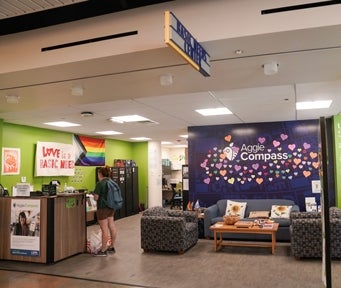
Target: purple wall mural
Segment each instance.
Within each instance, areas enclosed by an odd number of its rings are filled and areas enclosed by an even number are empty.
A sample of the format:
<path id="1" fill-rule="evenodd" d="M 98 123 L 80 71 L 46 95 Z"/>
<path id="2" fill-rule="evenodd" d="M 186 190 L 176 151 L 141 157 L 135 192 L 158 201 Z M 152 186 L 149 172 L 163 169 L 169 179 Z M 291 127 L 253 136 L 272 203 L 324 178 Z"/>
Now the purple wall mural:
<path id="1" fill-rule="evenodd" d="M 208 126 L 196 127 L 189 127 L 188 149 L 189 161 L 189 200 L 194 202 L 199 199 L 201 206 L 208 206 L 220 199 L 271 198 L 279 198 L 292 199 L 300 206 L 301 210 L 305 210 L 305 197 L 315 197 L 318 204 L 320 203 L 320 194 L 312 192 L 312 180 L 319 180 L 318 161 L 318 120 L 306 120 L 304 121 L 296 121 Z"/>

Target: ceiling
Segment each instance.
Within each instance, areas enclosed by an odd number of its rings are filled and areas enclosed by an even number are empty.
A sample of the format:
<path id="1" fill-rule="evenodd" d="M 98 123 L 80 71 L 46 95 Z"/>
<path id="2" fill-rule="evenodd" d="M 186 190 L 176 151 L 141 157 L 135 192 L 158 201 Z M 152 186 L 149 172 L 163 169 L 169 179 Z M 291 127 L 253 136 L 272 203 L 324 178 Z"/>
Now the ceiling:
<path id="1" fill-rule="evenodd" d="M 187 134 L 187 127 L 196 126 L 314 119 L 335 115 L 341 112 L 341 26 L 331 26 L 209 41 L 202 43 L 211 56 L 211 77 L 204 77 L 168 47 L 94 59 L 22 71 L 0 74 L 0 116 L 5 122 L 49 129 L 45 122 L 64 120 L 81 124 L 79 127 L 54 129 L 79 134 L 100 137 L 95 131 L 114 130 L 124 134 L 105 137 L 127 141 L 134 141 L 129 138 L 145 136 L 157 141 L 170 141 L 175 145 L 188 143 L 178 135 Z M 0 27 L 5 27 L 3 21 L 9 21 L 28 13 L 32 16 L 42 11 L 24 11 L 21 5 L 40 4 L 40 10 L 58 9 L 50 6 L 65 6 L 80 5 L 82 1 L 12 0 L 14 7 L 9 13 L 4 1 L 0 1 Z M 330 109 L 306 110 L 296 111 L 294 104 L 298 101 L 328 100 L 333 100 Z M 152 120 L 147 122 L 118 124 L 108 121 L 109 117 L 129 114 L 138 114 Z M 193 110 L 197 109 L 223 106 L 233 111 L 232 115 L 204 117 Z M 279 73 L 267 77 L 263 72 L 263 65 L 272 61 L 277 61 Z M 168 86 L 159 85 L 161 75 L 172 75 L 173 84 Z M 18 104 L 6 103 L 6 96 L 13 94 L 20 96 Z M 71 87 L 80 86 L 83 90 L 82 96 L 73 96 Z M 129 7 L 131 1 L 119 1 L 122 5 L 117 11 L 138 7 Z M 83 111 L 93 112 L 93 117 L 81 117 Z M 17 32 L 2 29 L 0 32 L 4 35 Z M 139 1 L 149 5 L 163 1 Z M 243 50 L 242 54 L 233 53 L 238 49 Z M 225 51 L 227 46 L 231 52 Z"/>

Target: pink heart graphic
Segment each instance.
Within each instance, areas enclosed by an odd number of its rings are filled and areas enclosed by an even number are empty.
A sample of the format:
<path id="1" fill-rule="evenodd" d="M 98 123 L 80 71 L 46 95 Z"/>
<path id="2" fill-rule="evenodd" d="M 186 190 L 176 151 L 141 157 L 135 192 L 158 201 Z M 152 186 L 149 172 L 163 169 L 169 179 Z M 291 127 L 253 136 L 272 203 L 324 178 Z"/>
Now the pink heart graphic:
<path id="1" fill-rule="evenodd" d="M 285 134 L 281 134 L 280 136 L 283 141 L 287 139 L 288 137 L 289 136 Z"/>
<path id="2" fill-rule="evenodd" d="M 220 169 L 222 167 L 222 163 L 219 163 L 215 165 L 216 167 L 216 168 Z"/>
<path id="3" fill-rule="evenodd" d="M 276 147 L 278 147 L 280 144 L 280 142 L 276 140 L 273 141 L 273 146 Z"/>
<path id="4" fill-rule="evenodd" d="M 210 178 L 206 178 L 205 180 L 204 178 L 204 183 L 207 184 L 211 183 L 210 182 Z"/>
<path id="5" fill-rule="evenodd" d="M 263 137 L 259 137 L 258 140 L 260 144 L 263 144 L 264 143 L 266 139 Z"/>
<path id="6" fill-rule="evenodd" d="M 297 146 L 294 144 L 289 144 L 288 147 L 292 152 L 295 148 Z"/>
<path id="7" fill-rule="evenodd" d="M 257 163 L 253 164 L 252 163 L 252 168 L 256 170 L 259 168 L 259 164 Z"/>
<path id="8" fill-rule="evenodd" d="M 310 144 L 305 142 L 303 145 L 304 149 L 308 149 L 312 146 Z"/>
<path id="9" fill-rule="evenodd" d="M 200 167 L 205 168 L 206 167 L 207 161 L 205 161 L 199 165 L 202 166 Z"/>
<path id="10" fill-rule="evenodd" d="M 241 168 L 241 166 L 239 165 L 234 165 L 235 172 L 236 170 L 238 172 Z"/>

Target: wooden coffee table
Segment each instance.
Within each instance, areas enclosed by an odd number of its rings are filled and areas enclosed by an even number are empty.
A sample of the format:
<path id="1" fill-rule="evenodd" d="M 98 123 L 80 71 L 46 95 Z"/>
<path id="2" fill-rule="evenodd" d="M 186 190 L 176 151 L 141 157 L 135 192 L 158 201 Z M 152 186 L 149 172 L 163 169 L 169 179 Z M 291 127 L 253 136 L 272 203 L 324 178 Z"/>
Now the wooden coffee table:
<path id="1" fill-rule="evenodd" d="M 227 225 L 222 222 L 218 222 L 209 228 L 214 231 L 214 250 L 217 251 L 223 246 L 233 246 L 256 247 L 271 247 L 272 254 L 274 254 L 276 246 L 276 235 L 278 228 L 278 223 L 272 223 L 272 227 L 261 228 L 256 225 L 249 227 L 243 228 L 239 228 L 233 225 Z M 257 234 L 262 234 L 271 235 L 271 243 L 267 243 L 263 242 L 262 243 L 233 241 L 231 242 L 223 241 L 222 234 L 225 233 L 234 233 Z"/>

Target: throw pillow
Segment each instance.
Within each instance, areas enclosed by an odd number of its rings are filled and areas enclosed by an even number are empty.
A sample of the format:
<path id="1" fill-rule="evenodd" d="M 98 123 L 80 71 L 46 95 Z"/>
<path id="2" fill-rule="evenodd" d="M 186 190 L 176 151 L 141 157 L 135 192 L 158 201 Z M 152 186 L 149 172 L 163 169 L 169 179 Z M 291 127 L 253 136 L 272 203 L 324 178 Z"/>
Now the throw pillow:
<path id="1" fill-rule="evenodd" d="M 228 200 L 227 201 L 226 211 L 225 214 L 228 215 L 235 216 L 239 216 L 240 218 L 244 218 L 247 202 L 239 202 Z"/>
<path id="2" fill-rule="evenodd" d="M 291 213 L 292 206 L 274 205 L 272 205 L 271 212 L 271 218 L 289 218 L 290 216 L 290 211 Z"/>
<path id="3" fill-rule="evenodd" d="M 269 218 L 269 216 L 270 212 L 268 211 L 251 211 L 249 214 L 249 218 Z"/>

